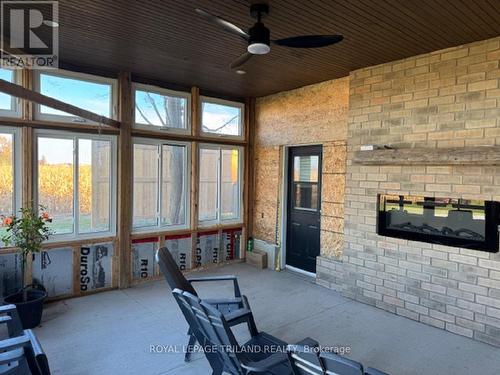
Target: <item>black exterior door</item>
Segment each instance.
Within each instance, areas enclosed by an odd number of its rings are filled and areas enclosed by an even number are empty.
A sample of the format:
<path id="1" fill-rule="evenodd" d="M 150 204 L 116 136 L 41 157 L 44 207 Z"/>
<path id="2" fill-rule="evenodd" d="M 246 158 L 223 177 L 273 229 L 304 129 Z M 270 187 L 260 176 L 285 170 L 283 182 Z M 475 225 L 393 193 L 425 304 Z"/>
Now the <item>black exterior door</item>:
<path id="1" fill-rule="evenodd" d="M 310 272 L 316 273 L 316 258 L 320 253 L 320 229 L 321 175 L 322 147 L 318 146 L 290 147 L 288 158 L 288 182 L 287 223 L 286 264 Z"/>

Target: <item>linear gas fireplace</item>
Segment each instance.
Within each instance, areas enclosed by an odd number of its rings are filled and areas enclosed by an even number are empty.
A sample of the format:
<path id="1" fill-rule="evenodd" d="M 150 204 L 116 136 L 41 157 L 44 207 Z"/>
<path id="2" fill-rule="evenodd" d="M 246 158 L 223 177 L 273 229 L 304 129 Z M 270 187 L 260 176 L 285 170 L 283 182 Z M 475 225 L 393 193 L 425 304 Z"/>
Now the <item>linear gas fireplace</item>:
<path id="1" fill-rule="evenodd" d="M 451 246 L 474 249 L 491 252 L 499 252 L 499 238 L 498 227 L 500 223 L 500 202 L 475 200 L 395 195 L 378 195 L 378 220 L 377 231 L 380 235 Z"/>

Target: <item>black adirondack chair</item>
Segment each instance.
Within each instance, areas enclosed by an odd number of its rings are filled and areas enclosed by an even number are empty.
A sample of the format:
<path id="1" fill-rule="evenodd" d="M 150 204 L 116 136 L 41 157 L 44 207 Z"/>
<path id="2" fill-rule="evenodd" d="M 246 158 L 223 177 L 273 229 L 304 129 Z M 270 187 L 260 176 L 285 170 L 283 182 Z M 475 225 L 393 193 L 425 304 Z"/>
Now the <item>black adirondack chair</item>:
<path id="1" fill-rule="evenodd" d="M 156 259 L 165 278 L 172 291 L 178 289 L 188 292 L 195 296 L 199 296 L 191 283 L 198 282 L 233 281 L 234 290 L 234 297 L 228 298 L 220 298 L 204 299 L 205 302 L 213 306 L 223 314 L 228 325 L 233 326 L 244 323 L 246 323 L 251 334 L 254 335 L 258 332 L 246 297 L 241 295 L 237 279 L 235 275 L 217 276 L 197 277 L 186 279 L 180 270 L 174 259 L 167 248 L 163 247 L 158 250 L 156 254 Z M 189 337 L 188 348 L 195 344 L 197 337 L 190 324 L 188 333 Z M 187 350 L 184 358 L 187 363 L 190 359 L 191 351 Z M 204 343 L 198 342 L 202 345 Z"/>
<path id="2" fill-rule="evenodd" d="M 181 308 L 189 317 L 188 321 L 194 322 L 192 329 L 200 335 L 201 339 L 210 350 L 217 349 L 211 354 L 211 358 L 207 357 L 212 367 L 213 375 L 220 375 L 223 371 L 232 375 L 245 375 L 257 372 L 265 374 L 282 375 L 288 375 L 293 374 L 286 351 L 287 344 L 283 341 L 264 332 L 255 332 L 249 341 L 241 345 L 236 340 L 223 314 L 212 306 L 190 293 L 175 289 L 173 293 Z M 317 346 L 317 342 L 311 339 L 307 339 L 298 344 L 312 346 Z"/>
<path id="3" fill-rule="evenodd" d="M 317 350 L 313 350 L 309 347 L 301 345 L 288 345 L 287 351 L 294 375 L 325 375 L 329 374 L 346 375 L 389 375 L 373 368 L 363 369 L 363 365 L 357 362 L 340 356 L 334 353 L 325 352 L 321 352 Z"/>
<path id="4" fill-rule="evenodd" d="M 32 330 L 23 330 L 15 305 L 5 305 L 0 307 L 0 324 L 7 326 L 8 338 L 0 341 L 0 375 L 51 375 L 47 358 L 40 344 Z"/>
<path id="5" fill-rule="evenodd" d="M 11 337 L 17 336 L 23 334 L 23 329 L 22 324 L 15 305 L 9 304 L 11 305 L 0 305 L 0 324 L 6 325 L 7 329 L 8 336 Z"/>

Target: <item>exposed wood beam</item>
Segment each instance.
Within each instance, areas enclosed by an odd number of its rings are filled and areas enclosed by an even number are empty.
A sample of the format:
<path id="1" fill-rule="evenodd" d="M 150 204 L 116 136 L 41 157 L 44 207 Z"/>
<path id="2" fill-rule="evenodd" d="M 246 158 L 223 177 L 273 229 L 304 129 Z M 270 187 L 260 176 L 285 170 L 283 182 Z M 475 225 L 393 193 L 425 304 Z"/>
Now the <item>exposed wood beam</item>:
<path id="1" fill-rule="evenodd" d="M 131 74 L 127 72 L 121 72 L 118 77 L 119 99 L 119 117 L 122 124 L 118 142 L 118 249 L 119 271 L 118 282 L 119 288 L 126 288 L 130 286 L 131 280 L 131 254 L 130 237 L 131 233 L 133 209 L 132 204 L 132 142 L 131 133 L 133 118 L 133 108 Z"/>
<path id="2" fill-rule="evenodd" d="M 21 204 L 24 208 L 32 207 L 33 203 L 33 199 L 34 175 L 33 171 L 34 165 L 33 130 L 25 126 L 22 130 L 22 139 L 21 144 L 22 156 L 21 171 L 22 169 L 21 188 L 22 193 Z M 24 279 L 25 285 L 33 284 L 33 280 L 32 276 L 33 272 L 33 257 L 28 256 L 26 260 L 26 266 L 24 274 Z"/>
<path id="3" fill-rule="evenodd" d="M 29 90 L 33 90 L 34 73 L 32 69 L 22 69 L 22 87 Z M 30 121 L 34 119 L 33 112 L 34 114 L 33 102 L 26 100 L 21 100 L 22 104 L 22 119 Z"/>
<path id="4" fill-rule="evenodd" d="M 253 217 L 254 195 L 254 147 L 255 125 L 255 98 L 247 98 L 245 104 L 245 139 L 247 143 L 247 147 L 245 149 L 245 157 L 244 162 L 245 166 L 244 171 L 244 216 L 243 218 L 246 225 L 244 231 L 240 245 L 241 246 L 240 253 L 246 259 L 246 248 L 248 238 L 253 236 Z"/>
<path id="5" fill-rule="evenodd" d="M 434 149 L 421 148 L 360 151 L 355 152 L 353 160 L 355 164 L 370 165 L 500 165 L 500 146 L 478 146 L 476 147 L 448 148 Z"/>
<path id="6" fill-rule="evenodd" d="M 192 248 L 190 263 L 193 268 L 195 263 L 196 250 L 198 246 L 198 234 L 197 232 L 198 228 L 199 198 L 199 142 L 191 142 L 191 178 L 190 201 L 190 226 L 192 231 L 191 238 L 191 250 Z M 201 125 L 200 122 L 200 93 L 198 87 L 192 87 L 191 92 L 191 133 L 194 138 L 198 137 Z"/>
<path id="7" fill-rule="evenodd" d="M 28 89 L 16 84 L 0 79 L 0 92 L 16 97 L 24 99 L 42 105 L 65 112 L 101 124 L 107 125 L 116 128 L 120 128 L 120 122 L 94 113 L 58 100 Z"/>

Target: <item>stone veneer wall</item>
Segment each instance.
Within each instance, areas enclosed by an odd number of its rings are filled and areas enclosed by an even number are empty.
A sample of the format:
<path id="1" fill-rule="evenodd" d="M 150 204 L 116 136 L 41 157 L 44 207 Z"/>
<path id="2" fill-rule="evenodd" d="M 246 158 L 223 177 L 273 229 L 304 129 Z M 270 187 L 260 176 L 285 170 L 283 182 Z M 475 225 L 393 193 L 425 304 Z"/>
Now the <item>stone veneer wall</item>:
<path id="1" fill-rule="evenodd" d="M 281 241 L 281 222 L 282 172 L 284 146 L 293 145 L 319 144 L 323 145 L 321 248 L 321 254 L 330 257 L 340 256 L 344 229 L 343 205 L 345 182 L 347 121 L 349 94 L 349 76 L 265 97 L 259 98 L 256 103 L 255 158 L 254 163 L 255 169 L 253 237 L 279 246 Z"/>
<path id="2" fill-rule="evenodd" d="M 402 148 L 415 147 L 434 148 L 500 145 L 500 89 L 499 82 L 500 37 L 355 71 L 350 74 L 350 105 L 348 125 L 348 162 L 346 179 L 345 216 L 345 246 L 341 263 L 324 257 L 318 259 L 318 282 L 343 292 L 348 297 L 424 323 L 500 347 L 500 253 L 490 253 L 378 236 L 376 232 L 376 206 L 378 193 L 480 199 L 500 201 L 500 166 L 366 166 L 352 164 L 353 153 L 363 144 L 389 145 Z"/>

